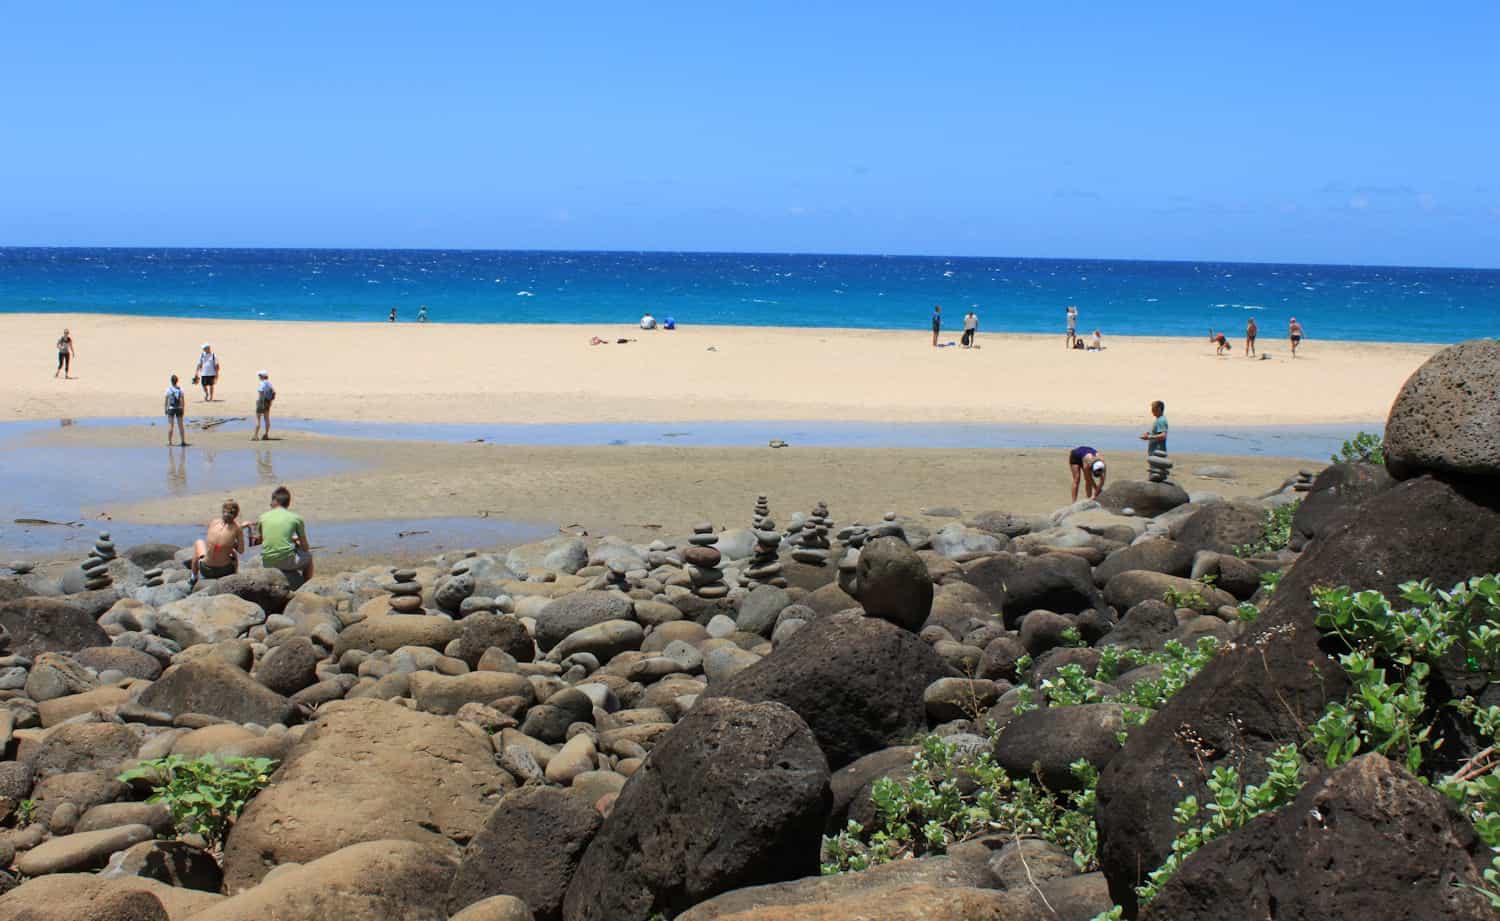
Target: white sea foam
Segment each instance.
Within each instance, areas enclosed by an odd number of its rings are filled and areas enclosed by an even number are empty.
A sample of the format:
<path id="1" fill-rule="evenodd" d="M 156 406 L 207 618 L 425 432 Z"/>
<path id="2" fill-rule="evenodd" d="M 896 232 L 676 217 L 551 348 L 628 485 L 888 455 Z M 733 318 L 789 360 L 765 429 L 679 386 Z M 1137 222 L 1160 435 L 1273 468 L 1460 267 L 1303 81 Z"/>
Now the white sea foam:
<path id="1" fill-rule="evenodd" d="M 527 297 L 534 296 L 533 292 L 526 290 L 516 291 L 516 296 Z"/>

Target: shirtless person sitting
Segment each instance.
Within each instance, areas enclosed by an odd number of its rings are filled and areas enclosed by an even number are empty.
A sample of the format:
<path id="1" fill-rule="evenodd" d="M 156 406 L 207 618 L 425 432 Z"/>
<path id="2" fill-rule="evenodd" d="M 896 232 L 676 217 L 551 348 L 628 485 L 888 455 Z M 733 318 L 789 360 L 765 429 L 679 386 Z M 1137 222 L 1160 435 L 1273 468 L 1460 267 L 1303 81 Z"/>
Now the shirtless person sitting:
<path id="1" fill-rule="evenodd" d="M 237 519 L 241 509 L 235 500 L 229 499 L 222 504 L 220 517 L 208 523 L 205 537 L 196 541 L 190 567 L 192 573 L 191 584 L 195 584 L 200 579 L 217 579 L 237 572 L 239 555 L 244 552 L 245 546 L 243 528 Z"/>
<path id="2" fill-rule="evenodd" d="M 1072 477 L 1072 501 L 1077 502 L 1080 479 L 1085 481 L 1085 498 L 1093 498 L 1103 491 L 1106 475 L 1105 462 L 1095 448 L 1087 446 L 1078 446 L 1069 453 L 1069 464 Z"/>

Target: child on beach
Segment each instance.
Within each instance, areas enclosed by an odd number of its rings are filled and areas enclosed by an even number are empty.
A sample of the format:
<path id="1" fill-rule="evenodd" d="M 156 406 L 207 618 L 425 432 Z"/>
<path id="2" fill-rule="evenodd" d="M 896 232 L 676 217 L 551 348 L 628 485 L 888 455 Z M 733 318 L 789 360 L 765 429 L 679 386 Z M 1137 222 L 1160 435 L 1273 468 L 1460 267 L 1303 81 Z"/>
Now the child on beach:
<path id="1" fill-rule="evenodd" d="M 271 407 L 276 397 L 276 393 L 268 378 L 268 372 L 260 369 L 257 373 L 259 379 L 256 402 L 256 427 L 251 440 L 269 440 Z M 262 436 L 262 423 L 264 423 L 264 435 Z"/>
<path id="2" fill-rule="evenodd" d="M 57 369 L 54 374 L 54 379 L 61 373 L 65 379 L 70 379 L 70 371 L 71 359 L 76 353 L 69 329 L 65 328 L 56 344 L 58 356 Z"/>
<path id="3" fill-rule="evenodd" d="M 1247 321 L 1246 336 L 1245 357 L 1251 357 L 1255 355 L 1255 341 L 1258 331 L 1258 327 L 1253 316 Z"/>
<path id="4" fill-rule="evenodd" d="M 1151 429 L 1140 436 L 1141 440 L 1148 441 L 1148 455 L 1167 455 L 1168 421 L 1164 414 L 1165 406 L 1163 401 L 1158 400 L 1151 403 L 1150 409 L 1154 419 Z"/>
<path id="5" fill-rule="evenodd" d="M 217 356 L 213 352 L 210 344 L 204 343 L 195 371 L 194 382 L 200 383 L 203 389 L 205 402 L 214 402 L 215 383 L 220 370 Z"/>
<path id="6" fill-rule="evenodd" d="M 1297 355 L 1297 349 L 1303 337 L 1303 328 L 1296 318 L 1292 317 L 1289 323 L 1289 334 L 1292 358 L 1295 359 Z"/>
<path id="7" fill-rule="evenodd" d="M 185 402 L 185 397 L 179 385 L 179 377 L 173 373 L 170 377 L 170 382 L 164 396 L 164 410 L 167 422 L 168 434 L 168 447 L 173 445 L 174 426 L 182 445 L 186 446 L 184 426 Z"/>
<path id="8" fill-rule="evenodd" d="M 205 537 L 196 541 L 190 567 L 191 572 L 190 587 L 200 579 L 219 579 L 237 572 L 239 555 L 245 551 L 245 540 L 243 527 L 237 520 L 241 508 L 233 498 L 223 501 L 219 518 L 208 522 Z"/>
<path id="9" fill-rule="evenodd" d="M 1091 446 L 1079 446 L 1069 452 L 1069 463 L 1072 480 L 1071 501 L 1077 502 L 1080 479 L 1085 482 L 1085 498 L 1091 499 L 1103 491 L 1106 474 L 1106 466 L 1098 451 Z"/>

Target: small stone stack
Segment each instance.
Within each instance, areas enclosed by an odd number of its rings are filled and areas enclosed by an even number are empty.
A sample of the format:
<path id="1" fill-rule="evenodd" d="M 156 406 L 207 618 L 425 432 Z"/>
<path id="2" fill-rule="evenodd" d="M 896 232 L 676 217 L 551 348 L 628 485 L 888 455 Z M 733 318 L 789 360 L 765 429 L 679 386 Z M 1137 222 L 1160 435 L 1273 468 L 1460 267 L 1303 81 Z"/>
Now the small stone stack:
<path id="1" fill-rule="evenodd" d="M 1168 482 L 1173 464 L 1167 455 L 1162 453 L 1153 453 L 1147 455 L 1148 465 L 1148 481 L 1160 483 Z"/>
<path id="2" fill-rule="evenodd" d="M 116 551 L 108 532 L 101 532 L 91 552 L 81 565 L 84 573 L 84 589 L 90 591 L 108 588 L 113 583 L 107 567 L 116 556 Z"/>
<path id="3" fill-rule="evenodd" d="M 782 575 L 782 565 L 779 559 L 779 551 L 781 536 L 773 527 L 764 529 L 759 526 L 761 522 L 769 522 L 769 519 L 758 519 L 755 532 L 757 543 L 745 573 L 751 588 L 767 584 L 779 587 L 786 587 L 787 581 Z"/>
<path id="4" fill-rule="evenodd" d="M 143 575 L 145 580 L 146 587 L 151 588 L 159 587 L 164 584 L 164 573 L 162 569 L 157 567 L 145 571 Z"/>
<path id="5" fill-rule="evenodd" d="M 647 548 L 646 559 L 647 565 L 653 569 L 658 567 L 677 564 L 671 553 L 675 550 L 675 544 L 659 539 L 652 541 Z"/>
<path id="6" fill-rule="evenodd" d="M 771 531 L 776 529 L 775 522 L 770 518 L 768 497 L 764 495 L 758 495 L 756 501 L 752 518 L 752 528 L 757 531 Z"/>
<path id="7" fill-rule="evenodd" d="M 384 587 L 391 595 L 390 603 L 393 614 L 424 614 L 422 602 L 422 587 L 416 580 L 417 572 L 410 569 L 401 569 L 393 572 L 393 583 Z"/>
<path id="8" fill-rule="evenodd" d="M 682 553 L 693 594 L 706 600 L 714 600 L 727 596 L 731 588 L 723 579 L 724 573 L 719 567 L 723 555 L 715 545 L 718 538 L 711 523 L 703 523 L 694 527 L 694 534 L 689 537 L 690 546 Z"/>
<path id="9" fill-rule="evenodd" d="M 826 566 L 829 560 L 831 545 L 828 535 L 832 522 L 830 518 L 826 502 L 820 501 L 798 528 L 794 540 L 793 559 L 809 565 Z"/>
<path id="10" fill-rule="evenodd" d="M 1295 492 L 1304 493 L 1312 491 L 1314 481 L 1316 474 L 1313 470 L 1301 469 L 1298 473 L 1296 479 L 1292 485 Z"/>

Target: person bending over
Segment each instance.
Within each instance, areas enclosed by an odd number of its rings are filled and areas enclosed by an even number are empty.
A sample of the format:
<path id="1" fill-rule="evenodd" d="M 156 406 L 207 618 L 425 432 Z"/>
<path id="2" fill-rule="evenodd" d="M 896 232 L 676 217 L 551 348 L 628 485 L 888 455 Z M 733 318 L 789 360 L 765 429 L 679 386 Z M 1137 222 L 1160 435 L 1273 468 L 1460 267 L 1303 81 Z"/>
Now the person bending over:
<path id="1" fill-rule="evenodd" d="M 1106 477 L 1106 464 L 1095 447 L 1080 446 L 1073 449 L 1069 454 L 1069 463 L 1072 480 L 1072 491 L 1071 498 L 1073 502 L 1077 502 L 1080 479 L 1085 483 L 1085 498 L 1093 498 L 1103 491 Z"/>
<path id="2" fill-rule="evenodd" d="M 240 505 L 233 499 L 226 499 L 222 505 L 220 516 L 207 525 L 205 537 L 196 541 L 190 567 L 192 573 L 190 585 L 196 584 L 199 579 L 218 579 L 235 573 L 238 569 L 239 556 L 245 550 L 244 531 L 238 520 Z"/>
<path id="3" fill-rule="evenodd" d="M 1210 341 L 1216 345 L 1216 356 L 1221 356 L 1230 351 L 1231 347 L 1224 332 L 1217 332 L 1211 329 L 1210 332 Z"/>
<path id="4" fill-rule="evenodd" d="M 272 492 L 270 509 L 259 517 L 258 523 L 262 550 L 261 557 L 264 566 L 280 570 L 290 576 L 297 575 L 304 581 L 313 578 L 314 566 L 304 520 L 290 510 L 291 494 L 285 486 L 279 486 Z"/>

